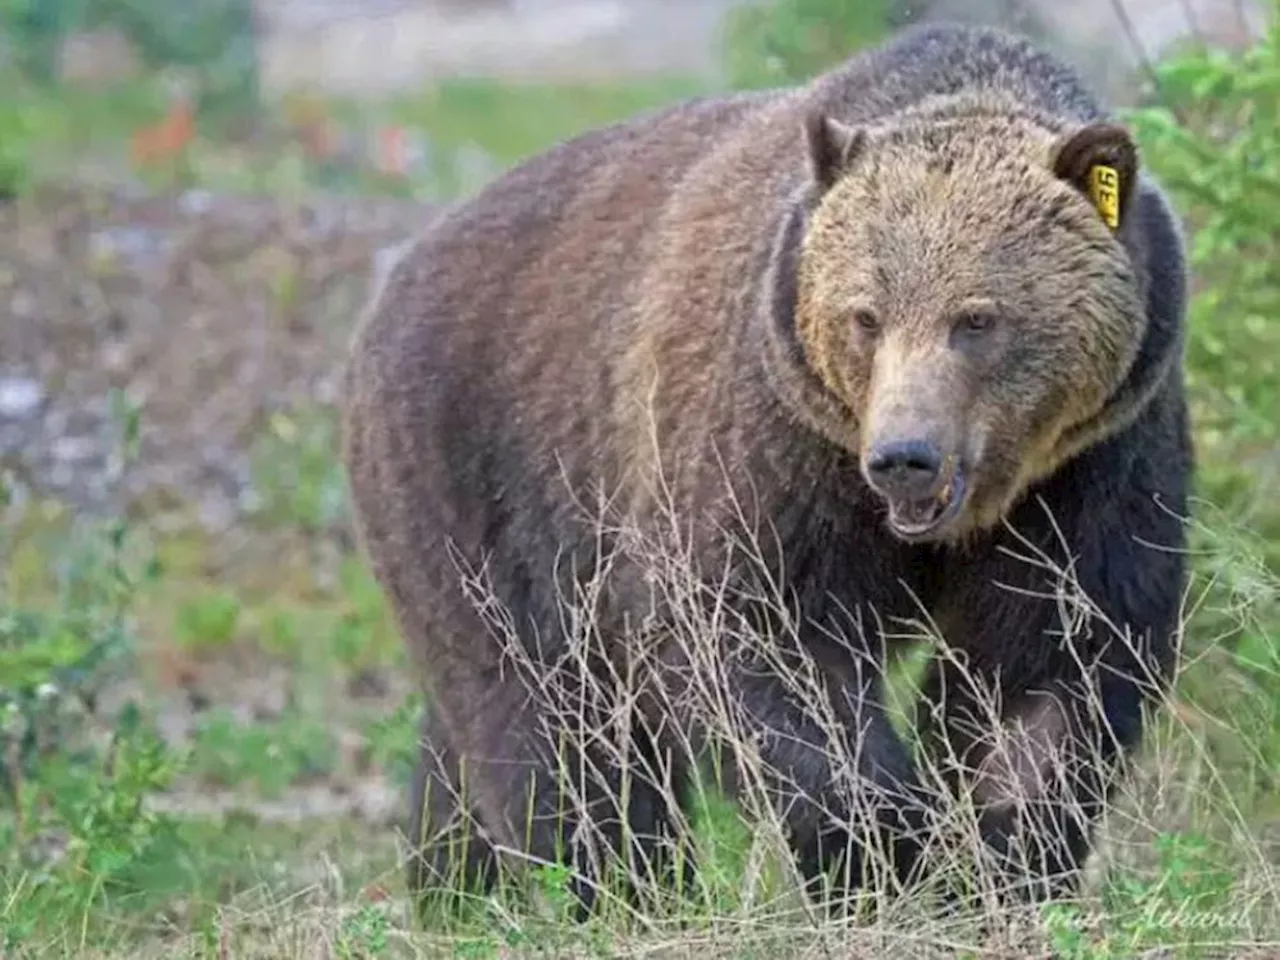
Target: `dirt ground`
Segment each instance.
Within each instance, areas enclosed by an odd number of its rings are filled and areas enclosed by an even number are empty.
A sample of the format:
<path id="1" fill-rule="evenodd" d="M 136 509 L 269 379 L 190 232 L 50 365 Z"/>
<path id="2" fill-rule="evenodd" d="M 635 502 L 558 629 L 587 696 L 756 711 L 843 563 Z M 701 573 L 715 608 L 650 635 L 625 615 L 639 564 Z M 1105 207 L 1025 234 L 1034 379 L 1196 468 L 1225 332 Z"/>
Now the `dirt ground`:
<path id="1" fill-rule="evenodd" d="M 429 208 L 395 201 L 326 199 L 295 203 L 209 195 L 195 191 L 169 196 L 140 196 L 121 190 L 50 188 L 0 210 L 0 469 L 10 469 L 35 496 L 55 496 L 87 511 L 121 506 L 120 498 L 163 524 L 197 521 L 212 531 L 223 530 L 253 498 L 247 451 L 275 410 L 335 403 L 344 347 L 378 262 L 428 220 Z M 124 477 L 116 478 L 109 394 L 116 388 L 141 407 L 141 456 Z"/>

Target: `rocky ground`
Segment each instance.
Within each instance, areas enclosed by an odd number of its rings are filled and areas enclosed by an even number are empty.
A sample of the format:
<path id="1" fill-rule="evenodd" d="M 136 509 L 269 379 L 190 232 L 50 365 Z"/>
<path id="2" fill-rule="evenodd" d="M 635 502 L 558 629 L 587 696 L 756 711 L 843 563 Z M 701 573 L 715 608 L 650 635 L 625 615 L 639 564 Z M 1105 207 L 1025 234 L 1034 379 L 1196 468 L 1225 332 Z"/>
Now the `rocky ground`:
<path id="1" fill-rule="evenodd" d="M 195 191 L 169 196 L 132 195 L 130 191 L 71 187 L 46 190 L 0 210 L 0 463 L 34 494 L 56 496 L 84 510 L 141 505 L 162 522 L 195 521 L 221 531 L 254 502 L 248 459 L 250 447 L 275 410 L 334 403 L 343 348 L 376 267 L 430 215 L 427 207 L 393 201 L 328 199 L 297 203 L 215 196 Z M 125 476 L 119 478 L 109 394 L 118 389 L 141 408 L 141 455 Z"/>

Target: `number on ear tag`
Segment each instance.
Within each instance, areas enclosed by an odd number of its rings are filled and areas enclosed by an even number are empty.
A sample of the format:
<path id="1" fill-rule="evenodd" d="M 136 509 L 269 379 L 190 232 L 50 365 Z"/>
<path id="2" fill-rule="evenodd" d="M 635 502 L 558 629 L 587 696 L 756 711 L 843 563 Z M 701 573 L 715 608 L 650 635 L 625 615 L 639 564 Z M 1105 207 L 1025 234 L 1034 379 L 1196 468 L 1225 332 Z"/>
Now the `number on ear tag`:
<path id="1" fill-rule="evenodd" d="M 1112 230 L 1119 226 L 1119 175 L 1114 168 L 1103 165 L 1094 165 L 1090 172 L 1090 192 L 1092 200 L 1105 221 Z"/>

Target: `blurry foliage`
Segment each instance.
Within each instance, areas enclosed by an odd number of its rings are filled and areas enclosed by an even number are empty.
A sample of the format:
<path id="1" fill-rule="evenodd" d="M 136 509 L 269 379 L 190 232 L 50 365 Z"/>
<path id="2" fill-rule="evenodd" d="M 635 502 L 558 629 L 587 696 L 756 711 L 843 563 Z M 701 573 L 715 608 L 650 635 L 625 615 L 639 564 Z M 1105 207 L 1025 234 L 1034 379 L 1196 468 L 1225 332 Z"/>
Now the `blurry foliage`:
<path id="1" fill-rule="evenodd" d="M 814 74 L 831 66 L 856 51 L 882 40 L 892 28 L 893 0 L 866 0 L 862 3 L 843 0 L 756 0 L 730 11 L 726 25 L 726 64 L 731 84 L 739 88 L 754 88 L 805 82 Z"/>
<path id="2" fill-rule="evenodd" d="M 1143 161 L 1164 186 L 1187 223 L 1194 292 L 1189 307 L 1186 356 L 1197 451 L 1196 566 L 1200 579 L 1197 614 L 1188 640 L 1194 654 L 1208 653 L 1202 669 L 1189 672 L 1186 694 L 1213 714 L 1225 710 L 1223 734 L 1217 738 L 1219 760 L 1234 768 L 1244 794 L 1273 790 L 1280 763 L 1280 507 L 1272 491 L 1280 476 L 1280 232 L 1280 16 L 1274 16 L 1264 37 L 1240 54 L 1194 48 L 1155 65 L 1156 104 L 1129 114 L 1143 148 Z M 1246 741 L 1233 733 L 1239 729 L 1260 732 Z"/>
<path id="3" fill-rule="evenodd" d="M 1190 250 L 1195 286 L 1191 305 L 1187 354 L 1201 463 L 1201 494 L 1242 519 L 1272 543 L 1270 562 L 1280 570 L 1280 513 L 1258 472 L 1280 478 L 1280 270 L 1280 82 L 1280 17 L 1275 17 L 1265 37 L 1241 54 L 1194 50 L 1156 66 L 1161 105 L 1133 111 L 1132 120 L 1143 146 L 1145 163 L 1167 188 L 1190 226 Z"/>
<path id="4" fill-rule="evenodd" d="M 130 637 L 127 618 L 132 600 L 141 583 L 153 572 L 151 568 L 131 562 L 128 526 L 116 521 L 73 544 L 53 573 L 58 599 L 52 610 L 35 611 L 22 607 L 11 598 L 8 584 L 0 580 L 0 714 L 5 720 L 0 741 L 0 778 L 13 794 L 50 751 L 58 751 L 74 740 L 70 726 L 79 710 L 90 709 L 115 660 L 128 652 Z M 137 448 L 137 412 L 126 409 L 122 439 L 127 449 Z M 0 507 L 9 497 L 8 488 L 0 492 Z M 0 544 L 6 554 L 9 544 Z"/>
<path id="5" fill-rule="evenodd" d="M 179 604 L 175 615 L 173 628 L 175 641 L 190 648 L 225 647 L 234 640 L 242 611 L 241 604 L 234 594 L 224 589 L 210 589 Z"/>
<path id="6" fill-rule="evenodd" d="M 29 153 L 33 138 L 33 124 L 30 110 L 24 102 L 8 98 L 0 99 L 0 199 L 9 199 L 23 192 L 28 186 L 32 165 Z"/>
<path id="7" fill-rule="evenodd" d="M 7 955 L 49 935 L 115 896 L 128 896 L 136 889 L 135 872 L 162 849 L 174 856 L 178 849 L 172 823 L 144 808 L 146 796 L 168 784 L 178 765 L 135 703 L 127 703 L 111 718 L 97 715 L 98 702 L 133 649 L 130 611 L 138 592 L 157 572 L 145 554 L 135 548 L 128 523 L 112 519 L 103 525 L 77 525 L 78 536 L 50 563 L 55 602 L 33 610 L 14 596 L 7 581 L 0 581 L 0 952 Z M 120 404 L 123 455 L 135 453 L 138 433 L 137 411 Z"/>
<path id="8" fill-rule="evenodd" d="M 255 444 L 253 452 L 254 485 L 259 501 L 256 512 L 265 520 L 298 527 L 311 532 L 330 530 L 346 519 L 348 509 L 345 473 L 335 454 L 340 444 L 339 424 L 330 411 L 300 408 L 275 414 L 271 419 L 268 432 Z"/>
<path id="9" fill-rule="evenodd" d="M 85 0 L 87 25 L 116 27 L 136 46 L 144 62 L 150 67 L 180 66 L 194 69 L 199 84 L 201 110 L 208 115 L 243 110 L 257 101 L 257 65 L 252 0 L 189 0 L 185 4 L 165 0 Z"/>
<path id="10" fill-rule="evenodd" d="M 254 21 L 251 0 L 192 0 L 183 3 L 166 0 L 0 0 L 0 32 L 7 41 L 16 65 L 27 78 L 46 83 L 55 82 L 60 44 L 72 32 L 113 27 L 132 44 L 144 66 L 153 69 L 177 67 L 193 70 L 200 92 L 200 106 L 204 110 L 242 109 L 253 102 L 257 95 Z"/>
<path id="11" fill-rule="evenodd" d="M 220 708 L 202 714 L 196 731 L 188 770 L 206 784 L 225 787 L 253 787 L 264 797 L 279 798 L 289 786 L 321 777 L 336 767 L 339 759 L 335 733 L 323 718 L 305 718 L 290 710 L 282 717 L 241 722 L 228 709 Z"/>
<path id="12" fill-rule="evenodd" d="M 79 3 L 75 0 L 0 0 L 0 34 L 3 38 L 6 51 L 20 71 L 31 77 L 47 82 L 54 80 L 59 45 L 64 36 L 73 28 Z"/>

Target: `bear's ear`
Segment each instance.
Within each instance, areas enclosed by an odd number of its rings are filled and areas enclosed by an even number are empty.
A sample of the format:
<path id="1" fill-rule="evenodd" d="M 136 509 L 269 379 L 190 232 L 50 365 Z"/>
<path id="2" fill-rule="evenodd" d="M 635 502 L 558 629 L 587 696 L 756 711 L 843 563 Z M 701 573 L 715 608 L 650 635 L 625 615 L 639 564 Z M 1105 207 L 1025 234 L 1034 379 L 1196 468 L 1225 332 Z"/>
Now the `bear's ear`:
<path id="1" fill-rule="evenodd" d="M 824 190 L 830 189 L 861 151 L 866 141 L 866 131 L 862 128 L 848 126 L 815 109 L 806 116 L 804 123 L 810 173 L 816 184 Z"/>
<path id="2" fill-rule="evenodd" d="M 1056 176 L 1072 184 L 1093 202 L 1103 220 L 1115 231 L 1123 222 L 1136 182 L 1139 161 L 1137 147 L 1126 128 L 1113 123 L 1093 123 L 1061 136 L 1051 147 L 1051 166 Z"/>

